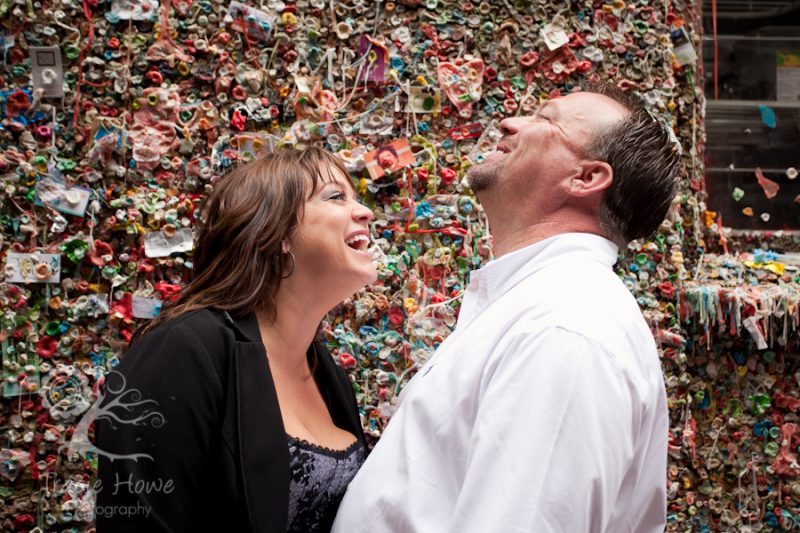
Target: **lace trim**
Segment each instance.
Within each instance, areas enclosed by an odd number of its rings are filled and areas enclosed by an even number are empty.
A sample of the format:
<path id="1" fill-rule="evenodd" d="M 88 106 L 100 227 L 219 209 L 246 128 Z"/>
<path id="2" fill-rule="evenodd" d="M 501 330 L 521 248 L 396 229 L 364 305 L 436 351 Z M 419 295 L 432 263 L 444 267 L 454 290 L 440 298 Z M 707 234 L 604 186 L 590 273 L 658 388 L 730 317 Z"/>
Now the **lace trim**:
<path id="1" fill-rule="evenodd" d="M 341 450 L 337 450 L 313 443 L 286 433 L 289 443 L 293 443 L 299 447 L 312 450 L 322 454 L 341 459 L 348 457 L 360 448 L 361 444 L 359 440 L 357 439 L 350 445 L 346 448 Z"/>

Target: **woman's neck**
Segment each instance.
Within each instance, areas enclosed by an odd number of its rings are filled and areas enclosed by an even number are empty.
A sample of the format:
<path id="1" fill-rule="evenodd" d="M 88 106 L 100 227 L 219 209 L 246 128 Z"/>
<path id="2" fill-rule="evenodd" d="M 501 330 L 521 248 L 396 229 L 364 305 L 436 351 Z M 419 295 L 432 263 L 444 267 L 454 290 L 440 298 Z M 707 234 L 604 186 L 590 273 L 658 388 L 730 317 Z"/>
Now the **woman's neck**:
<path id="1" fill-rule="evenodd" d="M 276 311 L 274 318 L 270 320 L 266 313 L 260 309 L 256 311 L 261 336 L 267 350 L 271 366 L 277 366 L 292 373 L 299 372 L 304 375 L 308 374 L 308 364 L 306 354 L 317 333 L 318 326 L 329 309 L 322 309 L 319 303 L 315 303 L 310 296 L 303 295 L 282 286 L 275 297 Z"/>

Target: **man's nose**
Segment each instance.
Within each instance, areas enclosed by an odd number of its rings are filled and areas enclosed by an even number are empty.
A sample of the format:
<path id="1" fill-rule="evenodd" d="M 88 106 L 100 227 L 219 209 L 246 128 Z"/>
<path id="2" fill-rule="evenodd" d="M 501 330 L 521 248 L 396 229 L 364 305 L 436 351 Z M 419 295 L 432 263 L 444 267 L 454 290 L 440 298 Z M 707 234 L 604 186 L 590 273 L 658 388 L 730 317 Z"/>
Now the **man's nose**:
<path id="1" fill-rule="evenodd" d="M 504 136 L 512 136 L 518 132 L 520 128 L 521 123 L 524 117 L 510 117 L 502 120 L 499 125 L 499 129 Z"/>

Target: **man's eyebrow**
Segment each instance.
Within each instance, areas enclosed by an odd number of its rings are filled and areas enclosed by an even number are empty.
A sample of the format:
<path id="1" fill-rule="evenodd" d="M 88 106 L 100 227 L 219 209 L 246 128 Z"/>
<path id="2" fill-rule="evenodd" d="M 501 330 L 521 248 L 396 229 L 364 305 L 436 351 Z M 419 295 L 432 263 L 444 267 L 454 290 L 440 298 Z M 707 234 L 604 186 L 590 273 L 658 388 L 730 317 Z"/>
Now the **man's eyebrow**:
<path id="1" fill-rule="evenodd" d="M 555 105 L 551 105 L 551 101 L 547 101 L 541 106 L 540 111 L 544 111 L 546 108 L 550 114 L 556 116 L 557 118 L 558 114 L 558 109 Z"/>

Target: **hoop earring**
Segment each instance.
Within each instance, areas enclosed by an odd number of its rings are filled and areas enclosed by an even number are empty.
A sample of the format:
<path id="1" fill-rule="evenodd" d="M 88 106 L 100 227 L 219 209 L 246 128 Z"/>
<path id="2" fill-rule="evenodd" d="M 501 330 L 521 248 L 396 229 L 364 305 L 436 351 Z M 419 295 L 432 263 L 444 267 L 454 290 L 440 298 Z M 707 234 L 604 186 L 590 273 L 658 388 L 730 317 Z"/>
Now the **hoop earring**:
<path id="1" fill-rule="evenodd" d="M 292 275 L 295 269 L 296 263 L 294 254 L 290 251 L 286 252 L 287 253 L 288 253 L 291 259 L 291 264 L 292 262 L 291 268 L 288 274 L 286 275 L 281 275 L 281 279 L 286 279 Z"/>

